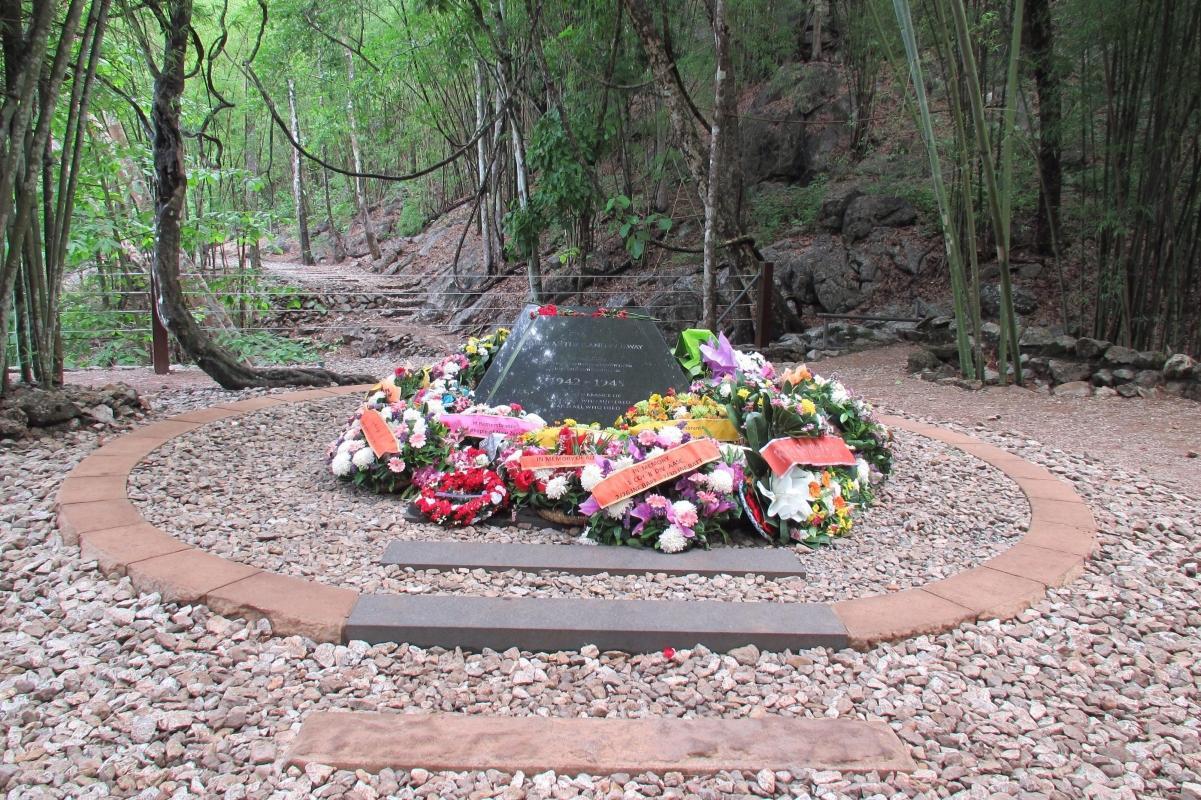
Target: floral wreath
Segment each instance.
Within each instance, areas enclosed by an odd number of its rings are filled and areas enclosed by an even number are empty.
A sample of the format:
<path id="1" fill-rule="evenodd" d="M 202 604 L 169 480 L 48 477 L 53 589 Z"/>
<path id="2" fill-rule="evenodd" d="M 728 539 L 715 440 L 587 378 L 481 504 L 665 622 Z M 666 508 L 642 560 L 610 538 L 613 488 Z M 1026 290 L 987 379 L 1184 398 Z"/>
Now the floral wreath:
<path id="1" fill-rule="evenodd" d="M 509 493 L 503 481 L 495 471 L 481 467 L 473 467 L 465 470 L 443 473 L 424 485 L 414 505 L 421 514 L 436 523 L 454 526 L 467 526 L 490 517 L 508 505 Z"/>
<path id="2" fill-rule="evenodd" d="M 893 454 L 891 432 L 877 421 L 870 405 L 836 380 L 827 380 L 802 365 L 780 373 L 759 354 L 736 350 L 725 336 L 694 328 L 681 334 L 675 356 L 694 380 L 686 393 L 669 391 L 635 403 L 610 426 L 580 426 L 571 420 L 545 421 L 517 406 L 475 405 L 473 390 L 509 333 L 503 329 L 489 336 L 469 339 L 460 350 L 425 368 L 401 368 L 371 389 L 364 404 L 329 451 L 329 469 L 337 476 L 362 487 L 416 498 L 417 511 L 433 521 L 450 526 L 471 525 L 503 509 L 527 506 L 551 520 L 544 511 L 586 522 L 586 541 L 652 547 L 664 552 L 677 552 L 724 539 L 738 517 L 759 535 L 778 544 L 822 545 L 851 531 L 856 512 L 872 503 L 877 485 L 890 470 Z M 695 436 L 719 441 L 723 457 L 603 508 L 590 493 L 608 474 L 688 443 Z M 840 438 L 849 454 L 825 467 L 798 462 L 770 469 L 765 456 L 769 444 L 782 439 L 804 440 L 818 437 Z M 634 317 L 616 309 L 581 310 L 542 305 L 532 316 Z M 520 466 L 524 455 L 589 456 L 590 461 L 545 459 L 536 470 Z M 518 427 L 468 419 L 479 417 L 515 417 L 535 424 L 522 433 Z M 378 457 L 367 440 L 366 423 L 374 432 Z"/>

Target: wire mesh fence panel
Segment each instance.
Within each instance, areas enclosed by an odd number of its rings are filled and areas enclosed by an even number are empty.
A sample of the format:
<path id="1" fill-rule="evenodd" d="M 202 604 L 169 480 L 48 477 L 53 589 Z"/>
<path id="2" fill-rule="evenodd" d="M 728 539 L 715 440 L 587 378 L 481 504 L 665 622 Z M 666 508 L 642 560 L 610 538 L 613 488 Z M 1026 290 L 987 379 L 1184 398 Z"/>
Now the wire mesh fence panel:
<path id="1" fill-rule="evenodd" d="M 201 328 L 226 341 L 277 338 L 312 342 L 318 351 L 342 345 L 360 335 L 404 335 L 421 329 L 444 335 L 475 333 L 512 324 L 529 301 L 530 294 L 525 274 L 463 275 L 456 281 L 445 275 L 385 274 L 329 267 L 310 277 L 297 265 L 287 264 L 286 274 L 265 271 L 183 272 L 183 293 L 193 307 Z M 64 293 L 61 334 L 68 366 L 148 365 L 151 361 L 151 337 L 155 332 L 150 275 L 139 271 L 118 271 L 102 274 L 75 274 Z M 660 320 L 666 332 L 700 323 L 702 308 L 699 271 L 690 267 L 643 274 L 596 274 L 579 270 L 547 271 L 543 276 L 546 302 L 575 307 L 637 308 Z M 720 282 L 720 326 L 729 329 L 756 327 L 761 323 L 754 300 L 762 274 L 723 273 Z"/>

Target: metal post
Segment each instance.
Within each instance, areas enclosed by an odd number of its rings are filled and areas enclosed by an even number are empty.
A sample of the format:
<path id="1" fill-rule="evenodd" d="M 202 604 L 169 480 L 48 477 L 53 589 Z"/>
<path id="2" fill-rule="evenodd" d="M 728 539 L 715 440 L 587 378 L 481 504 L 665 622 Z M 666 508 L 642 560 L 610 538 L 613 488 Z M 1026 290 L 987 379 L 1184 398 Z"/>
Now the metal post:
<path id="1" fill-rule="evenodd" d="M 152 317 L 152 324 L 151 329 L 152 335 L 151 350 L 152 362 L 155 374 L 160 375 L 170 374 L 169 363 L 168 332 L 160 316 L 157 302 L 158 296 L 158 286 L 152 270 L 150 280 L 150 301 Z"/>
<path id="2" fill-rule="evenodd" d="M 755 345 L 759 348 L 766 347 L 771 338 L 770 330 L 772 319 L 772 298 L 774 278 L 774 262 L 767 261 L 762 264 L 760 275 L 760 281 L 755 330 Z"/>

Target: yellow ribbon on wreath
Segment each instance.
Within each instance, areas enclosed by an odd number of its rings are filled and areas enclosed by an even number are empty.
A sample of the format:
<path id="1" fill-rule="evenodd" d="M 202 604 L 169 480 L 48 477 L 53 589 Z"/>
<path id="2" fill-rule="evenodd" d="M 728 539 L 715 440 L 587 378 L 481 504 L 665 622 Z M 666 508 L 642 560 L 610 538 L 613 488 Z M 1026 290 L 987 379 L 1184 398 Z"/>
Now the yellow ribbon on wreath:
<path id="1" fill-rule="evenodd" d="M 736 427 L 728 418 L 715 417 L 713 418 L 698 418 L 684 420 L 684 431 L 694 438 L 706 437 L 725 442 L 736 442 L 742 439 Z M 679 425 L 680 420 L 654 420 L 630 427 L 629 432 L 635 435 L 644 430 L 657 430 L 664 427 Z"/>

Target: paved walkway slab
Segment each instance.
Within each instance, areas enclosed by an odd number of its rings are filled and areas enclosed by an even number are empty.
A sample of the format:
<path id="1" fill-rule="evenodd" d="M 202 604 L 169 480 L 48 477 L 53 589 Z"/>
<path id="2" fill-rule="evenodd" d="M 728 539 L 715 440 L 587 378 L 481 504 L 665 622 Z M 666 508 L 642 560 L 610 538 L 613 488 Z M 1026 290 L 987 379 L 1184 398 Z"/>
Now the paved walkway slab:
<path id="1" fill-rule="evenodd" d="M 519 648 L 536 651 L 574 650 L 590 643 L 600 648 L 633 652 L 654 652 L 666 647 L 687 648 L 699 643 L 721 652 L 750 643 L 771 651 L 823 646 L 841 648 L 849 645 L 846 629 L 829 605 L 817 603 L 749 603 L 708 601 L 614 600 L 562 598 L 495 598 L 448 595 L 361 595 L 344 629 L 346 641 L 360 639 L 370 643 L 403 642 L 419 646 L 461 647 L 470 650 Z"/>
<path id="2" fill-rule="evenodd" d="M 449 570 L 458 568 L 481 569 L 496 572 L 511 570 L 530 572 L 546 570 L 579 574 L 607 573 L 617 575 L 651 573 L 714 575 L 719 574 L 741 575 L 751 573 L 774 577 L 804 576 L 801 563 L 789 548 L 762 547 L 698 549 L 676 554 L 665 554 L 654 549 L 610 546 L 433 541 L 395 541 L 388 546 L 379 563 L 386 565 L 398 565 L 422 569 Z"/>
<path id="3" fill-rule="evenodd" d="M 755 771 L 806 768 L 852 772 L 912 771 L 915 767 L 906 747 L 886 723 L 841 719 L 819 719 L 770 716 L 757 719 L 681 718 L 628 719 L 602 718 L 489 717 L 480 715 L 317 712 L 306 718 L 287 755 L 288 763 L 302 767 L 312 762 L 349 770 L 424 769 L 442 771 L 522 770 L 528 774 L 551 770 L 561 774 L 601 774 L 681 771 L 691 775 L 726 770 Z"/>

